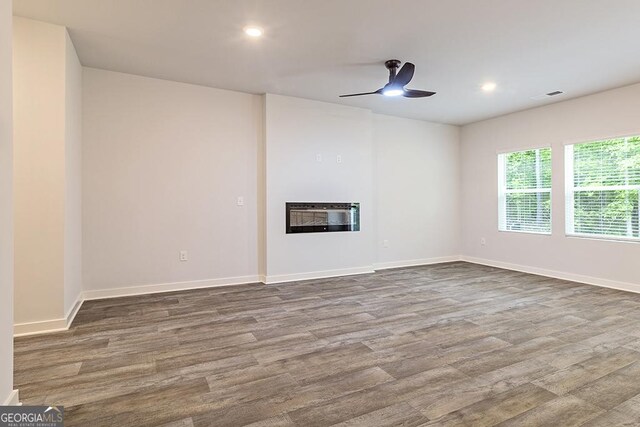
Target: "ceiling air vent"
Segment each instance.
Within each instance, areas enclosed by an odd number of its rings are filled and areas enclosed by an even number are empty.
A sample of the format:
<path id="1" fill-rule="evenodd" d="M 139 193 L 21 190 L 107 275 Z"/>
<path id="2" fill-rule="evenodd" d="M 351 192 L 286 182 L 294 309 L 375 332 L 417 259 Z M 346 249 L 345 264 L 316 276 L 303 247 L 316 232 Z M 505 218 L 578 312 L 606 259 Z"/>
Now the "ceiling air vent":
<path id="1" fill-rule="evenodd" d="M 565 93 L 562 91 L 557 90 L 541 95 L 539 95 L 531 97 L 531 99 L 536 100 L 541 100 L 551 97 L 559 96 Z"/>

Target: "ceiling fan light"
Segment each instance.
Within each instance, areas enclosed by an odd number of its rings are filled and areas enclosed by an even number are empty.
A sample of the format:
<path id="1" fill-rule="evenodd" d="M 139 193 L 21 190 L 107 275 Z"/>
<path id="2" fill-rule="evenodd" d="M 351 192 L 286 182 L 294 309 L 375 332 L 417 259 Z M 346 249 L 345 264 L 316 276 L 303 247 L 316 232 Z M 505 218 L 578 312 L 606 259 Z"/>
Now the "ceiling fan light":
<path id="1" fill-rule="evenodd" d="M 395 96 L 399 96 L 403 94 L 404 92 L 404 90 L 402 89 L 394 88 L 390 88 L 388 89 L 384 89 L 382 92 L 383 95 L 392 97 Z"/>

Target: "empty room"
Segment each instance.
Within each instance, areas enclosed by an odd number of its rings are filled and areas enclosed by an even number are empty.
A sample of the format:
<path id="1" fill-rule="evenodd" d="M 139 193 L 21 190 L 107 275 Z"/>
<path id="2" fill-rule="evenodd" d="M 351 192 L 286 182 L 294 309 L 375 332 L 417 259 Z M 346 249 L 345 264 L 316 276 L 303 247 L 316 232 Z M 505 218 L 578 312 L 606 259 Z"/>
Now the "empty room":
<path id="1" fill-rule="evenodd" d="M 636 0 L 0 0 L 0 427 L 88 426 L 251 427 L 336 426 L 640 426 L 640 2 Z"/>

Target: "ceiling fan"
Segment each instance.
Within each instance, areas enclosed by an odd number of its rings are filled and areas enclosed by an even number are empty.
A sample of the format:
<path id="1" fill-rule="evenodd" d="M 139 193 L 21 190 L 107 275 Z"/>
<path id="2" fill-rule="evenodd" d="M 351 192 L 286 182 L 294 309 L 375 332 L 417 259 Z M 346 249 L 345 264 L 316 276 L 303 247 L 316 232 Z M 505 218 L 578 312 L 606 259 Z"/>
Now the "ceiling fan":
<path id="1" fill-rule="evenodd" d="M 435 94 L 434 92 L 404 88 L 411 80 L 414 74 L 415 68 L 415 64 L 406 61 L 402 67 L 398 72 L 401 61 L 394 59 L 385 62 L 385 66 L 389 71 L 389 81 L 385 86 L 375 91 L 370 92 L 341 95 L 339 97 L 350 97 L 366 95 L 381 94 L 387 96 L 403 96 L 409 98 L 416 98 L 429 97 Z"/>

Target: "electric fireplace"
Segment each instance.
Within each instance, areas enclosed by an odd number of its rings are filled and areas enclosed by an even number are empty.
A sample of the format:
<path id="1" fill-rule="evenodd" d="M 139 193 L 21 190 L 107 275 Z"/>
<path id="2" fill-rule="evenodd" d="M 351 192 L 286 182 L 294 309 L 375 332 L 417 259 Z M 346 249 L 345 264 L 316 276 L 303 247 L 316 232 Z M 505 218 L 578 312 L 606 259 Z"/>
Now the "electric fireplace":
<path id="1" fill-rule="evenodd" d="M 360 203 L 348 202 L 349 203 L 335 202 L 328 203 L 312 202 L 286 202 L 286 234 L 299 233 L 334 232 L 343 231 L 360 231 Z"/>

